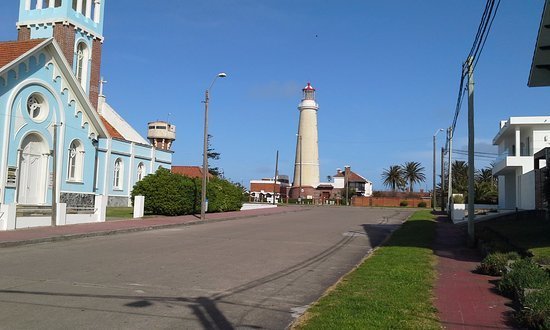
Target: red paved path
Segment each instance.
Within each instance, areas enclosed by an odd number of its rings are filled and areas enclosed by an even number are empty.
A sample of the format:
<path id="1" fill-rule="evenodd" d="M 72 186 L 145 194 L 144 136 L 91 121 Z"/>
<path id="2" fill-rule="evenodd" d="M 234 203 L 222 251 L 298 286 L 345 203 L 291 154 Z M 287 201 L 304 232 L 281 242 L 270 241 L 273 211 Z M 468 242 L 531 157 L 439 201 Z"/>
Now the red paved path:
<path id="1" fill-rule="evenodd" d="M 513 309 L 509 307 L 512 302 L 508 299 L 497 294 L 495 290 L 495 285 L 490 283 L 498 278 L 477 274 L 472 272 L 482 259 L 478 250 L 466 248 L 466 231 L 464 227 L 454 225 L 446 218 L 442 217 L 438 219 L 437 230 L 437 237 L 434 249 L 438 260 L 437 268 L 438 276 L 435 289 L 435 306 L 438 310 L 442 326 L 446 329 L 514 329 L 511 316 Z"/>
<path id="2" fill-rule="evenodd" d="M 140 219 L 122 220 L 83 224 L 52 227 L 40 227 L 8 231 L 0 231 L 0 247 L 7 247 L 11 246 L 35 243 L 57 241 L 84 237 L 109 235 L 115 233 L 139 231 L 186 225 L 199 224 L 202 222 L 196 215 L 187 215 L 189 216 L 165 217 L 159 217 Z M 210 213 L 206 215 L 206 221 L 217 221 L 258 216 L 272 214 L 290 212 L 294 212 L 309 209 L 305 207 L 279 207 L 273 208 L 221 213 Z"/>

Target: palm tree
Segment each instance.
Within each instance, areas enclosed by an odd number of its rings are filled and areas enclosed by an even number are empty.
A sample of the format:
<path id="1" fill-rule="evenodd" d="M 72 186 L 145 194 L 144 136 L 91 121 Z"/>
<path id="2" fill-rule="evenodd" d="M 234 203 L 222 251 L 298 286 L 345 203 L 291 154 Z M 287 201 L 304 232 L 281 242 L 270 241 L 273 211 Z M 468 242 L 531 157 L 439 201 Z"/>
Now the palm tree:
<path id="1" fill-rule="evenodd" d="M 467 196 L 468 186 L 468 169 L 469 167 L 467 162 L 461 161 L 455 161 L 452 165 L 452 181 L 453 193 L 458 193 Z"/>
<path id="2" fill-rule="evenodd" d="M 409 185 L 409 192 L 413 192 L 413 184 L 423 182 L 427 179 L 424 173 L 425 168 L 418 162 L 407 162 L 402 166 L 403 178 Z"/>
<path id="3" fill-rule="evenodd" d="M 475 178 L 475 198 L 476 202 L 489 204 L 498 203 L 498 183 L 497 178 L 493 176 L 491 166 L 483 169 L 476 171 Z"/>
<path id="4" fill-rule="evenodd" d="M 404 181 L 401 167 L 397 165 L 393 165 L 388 168 L 390 169 L 385 169 L 382 174 L 382 177 L 384 185 L 391 187 L 392 191 L 394 192 L 399 188 L 403 186 L 405 181 Z"/>

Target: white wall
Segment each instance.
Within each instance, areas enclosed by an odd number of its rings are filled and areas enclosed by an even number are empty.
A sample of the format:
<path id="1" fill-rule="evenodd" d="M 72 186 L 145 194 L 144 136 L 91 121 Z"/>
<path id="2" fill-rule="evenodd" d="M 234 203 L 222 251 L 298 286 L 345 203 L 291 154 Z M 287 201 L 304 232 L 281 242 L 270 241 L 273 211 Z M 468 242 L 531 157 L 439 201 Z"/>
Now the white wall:
<path id="1" fill-rule="evenodd" d="M 536 208 L 535 201 L 535 172 L 531 171 L 519 177 L 520 183 L 520 195 L 521 199 L 518 208 L 526 210 L 533 210 Z"/>

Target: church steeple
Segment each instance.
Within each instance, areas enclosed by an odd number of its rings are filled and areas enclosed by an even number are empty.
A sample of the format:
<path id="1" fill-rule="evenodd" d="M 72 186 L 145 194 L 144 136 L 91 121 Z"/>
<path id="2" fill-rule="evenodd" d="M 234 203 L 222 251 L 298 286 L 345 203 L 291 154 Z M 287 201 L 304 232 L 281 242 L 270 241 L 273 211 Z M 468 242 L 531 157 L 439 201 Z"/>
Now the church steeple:
<path id="1" fill-rule="evenodd" d="M 75 77 L 80 81 L 83 89 L 89 96 L 91 103 L 97 108 L 98 101 L 102 45 L 103 39 L 103 28 L 104 6 L 105 0 L 20 0 L 19 20 L 17 26 L 19 31 L 18 40 L 24 40 L 53 37 L 61 48 L 68 62 L 72 66 Z"/>

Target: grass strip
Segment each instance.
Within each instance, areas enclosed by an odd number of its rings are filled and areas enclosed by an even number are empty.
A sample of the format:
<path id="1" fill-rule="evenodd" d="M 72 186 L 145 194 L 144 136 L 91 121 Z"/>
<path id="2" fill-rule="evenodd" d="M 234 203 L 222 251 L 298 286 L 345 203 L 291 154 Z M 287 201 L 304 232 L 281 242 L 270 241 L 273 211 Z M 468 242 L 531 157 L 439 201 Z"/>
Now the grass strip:
<path id="1" fill-rule="evenodd" d="M 441 329 L 432 301 L 432 290 L 435 277 L 434 263 L 435 259 L 432 249 L 436 224 L 429 210 L 422 210 L 417 212 L 394 233 L 384 246 L 378 249 L 355 270 L 346 276 L 334 288 L 311 307 L 293 327 L 294 329 Z"/>
<path id="2" fill-rule="evenodd" d="M 106 212 L 106 217 L 112 219 L 120 219 L 133 218 L 133 208 L 131 207 L 107 207 Z"/>

